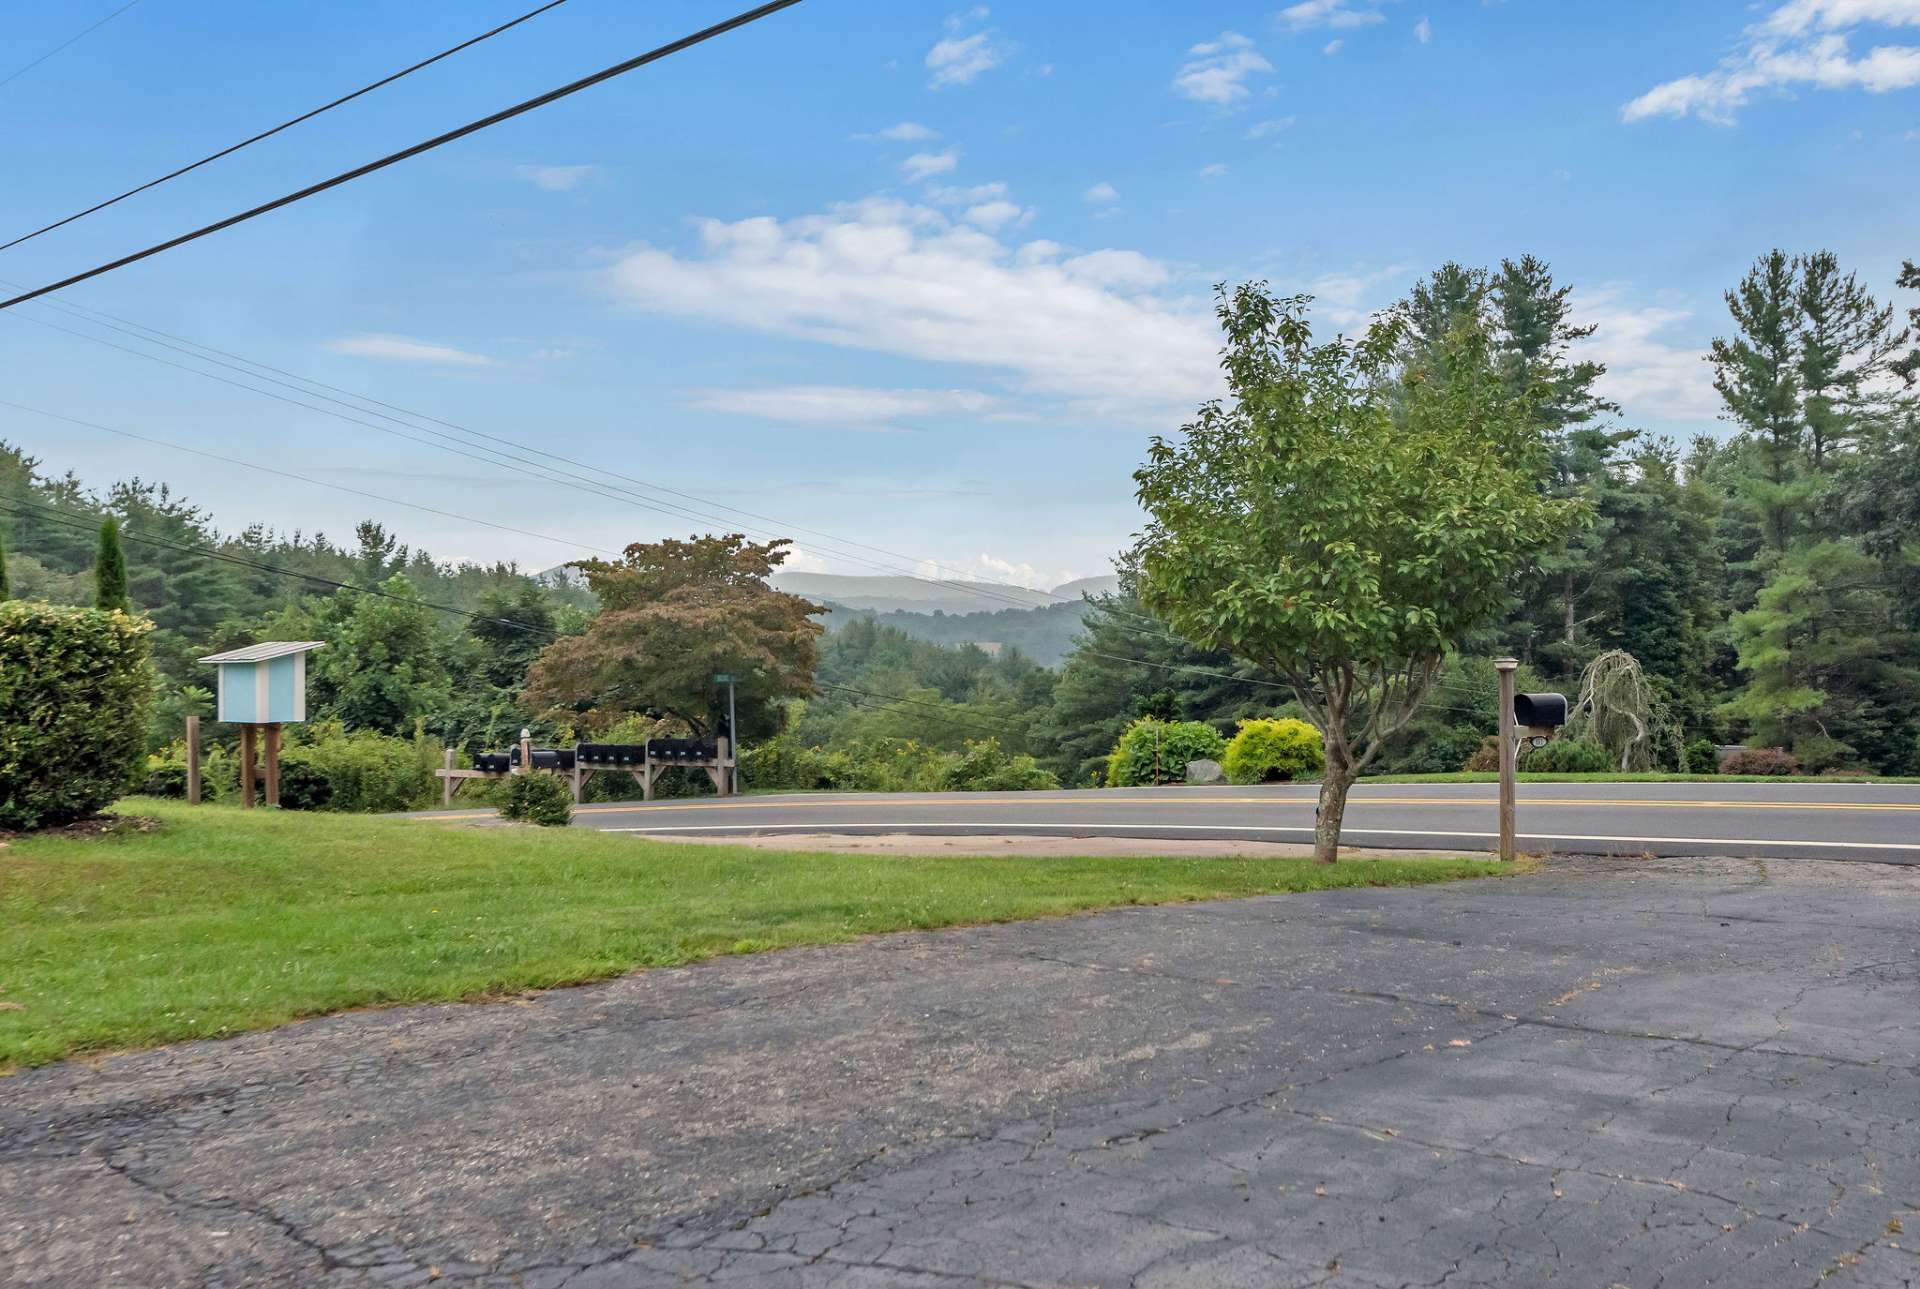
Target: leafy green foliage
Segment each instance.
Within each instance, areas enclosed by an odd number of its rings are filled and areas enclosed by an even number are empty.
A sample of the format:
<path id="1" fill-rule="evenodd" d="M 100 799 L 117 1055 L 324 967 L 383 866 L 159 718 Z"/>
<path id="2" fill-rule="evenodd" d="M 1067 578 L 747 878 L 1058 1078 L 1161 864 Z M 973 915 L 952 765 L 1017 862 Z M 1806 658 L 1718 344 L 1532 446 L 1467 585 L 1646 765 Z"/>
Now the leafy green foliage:
<path id="1" fill-rule="evenodd" d="M 1519 759 L 1517 768 L 1527 773 L 1600 773 L 1617 769 L 1617 765 L 1606 747 L 1590 739 L 1562 738 L 1550 741 L 1545 747 L 1525 750 Z"/>
<path id="2" fill-rule="evenodd" d="M 1214 727 L 1199 721 L 1167 722 L 1144 716 L 1128 725 L 1106 760 L 1105 776 L 1106 786 L 1122 787 L 1184 782 L 1188 762 L 1205 759 L 1218 761 L 1225 753 L 1228 743 Z"/>
<path id="3" fill-rule="evenodd" d="M 1570 533 L 1584 510 L 1579 501 L 1543 496 L 1537 482 L 1548 448 L 1531 389 L 1516 395 L 1502 379 L 1489 330 L 1473 312 L 1419 335 L 1401 315 L 1379 321 L 1360 339 L 1315 343 L 1304 298 L 1279 299 L 1252 283 L 1219 297 L 1230 399 L 1208 403 L 1175 443 L 1156 437 L 1135 482 L 1150 521 L 1138 547 L 1144 600 L 1184 637 L 1204 647 L 1226 650 L 1286 679 L 1324 736 L 1326 754 L 1317 853 L 1324 861 L 1335 858 L 1347 787 L 1413 717 L 1451 647 L 1507 608 L 1513 574 Z"/>
<path id="4" fill-rule="evenodd" d="M 588 561 L 577 564 L 602 606 L 583 634 L 555 641 L 541 651 L 528 677 L 529 702 L 574 713 L 585 728 L 606 725 L 635 712 L 670 716 L 699 736 L 717 729 L 724 716 L 716 674 L 735 674 L 741 740 L 778 731 L 777 703 L 812 692 L 821 628 L 809 617 L 821 607 L 771 587 L 766 579 L 786 560 L 785 540 L 759 544 L 734 534 L 629 545 L 621 562 Z"/>
<path id="5" fill-rule="evenodd" d="M 1060 786 L 1055 776 L 1041 766 L 1029 755 L 1009 755 L 994 738 L 967 742 L 964 750 L 944 772 L 940 787 L 952 791 L 1021 791 L 1054 789 Z"/>
<path id="6" fill-rule="evenodd" d="M 144 763 L 147 715 L 154 685 L 145 640 L 151 624 L 124 612 L 59 607 L 15 600 L 0 602 L 0 829 L 28 830 L 89 817 L 132 788 Z"/>
<path id="7" fill-rule="evenodd" d="M 557 775 L 541 772 L 517 774 L 508 780 L 507 799 L 500 812 L 504 818 L 546 827 L 565 827 L 570 823 L 572 812 L 571 794 L 566 783 Z"/>
<path id="8" fill-rule="evenodd" d="M 1235 735 L 1225 749 L 1221 763 L 1229 781 L 1236 784 L 1252 784 L 1290 781 L 1319 774 L 1326 764 L 1320 731 L 1307 722 L 1292 718 L 1241 720 Z"/>
<path id="9" fill-rule="evenodd" d="M 1685 771 L 1690 774 L 1703 775 L 1711 775 L 1719 772 L 1719 758 L 1716 746 L 1711 739 L 1695 739 L 1685 746 Z"/>

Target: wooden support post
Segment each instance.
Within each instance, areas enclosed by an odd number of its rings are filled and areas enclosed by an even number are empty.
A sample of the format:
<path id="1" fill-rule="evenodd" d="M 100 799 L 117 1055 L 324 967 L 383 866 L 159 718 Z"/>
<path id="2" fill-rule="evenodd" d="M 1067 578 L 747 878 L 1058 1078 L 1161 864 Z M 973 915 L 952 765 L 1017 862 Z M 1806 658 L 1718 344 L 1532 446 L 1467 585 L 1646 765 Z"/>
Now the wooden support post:
<path id="1" fill-rule="evenodd" d="M 255 803 L 255 765 L 256 761 L 255 738 L 255 727 L 251 724 L 241 724 L 240 729 L 239 757 L 241 804 L 243 808 L 252 808 Z"/>
<path id="2" fill-rule="evenodd" d="M 1504 861 L 1512 861 L 1515 857 L 1516 819 L 1516 770 L 1517 762 L 1515 700 L 1517 659 L 1503 658 L 1494 661 L 1498 676 L 1499 690 L 1498 736 L 1499 740 L 1499 858 Z"/>
<path id="3" fill-rule="evenodd" d="M 737 794 L 737 787 L 730 762 L 731 740 L 726 737 L 721 737 L 716 740 L 716 749 L 719 772 L 715 780 L 719 795 L 728 796 Z"/>
<path id="4" fill-rule="evenodd" d="M 202 799 L 201 737 L 199 716 L 187 715 L 185 722 L 185 731 L 187 770 L 186 792 L 189 805 L 199 805 Z"/>
<path id="5" fill-rule="evenodd" d="M 579 753 L 579 746 L 576 742 L 574 761 L 571 776 L 571 793 L 574 805 L 580 804 L 585 780 L 583 776 Z"/>
<path id="6" fill-rule="evenodd" d="M 443 808 L 450 808 L 452 803 L 454 787 L 454 779 L 450 773 L 443 777 Z M 444 750 L 444 768 L 450 772 L 455 768 L 455 749 L 449 747 Z"/>
<path id="7" fill-rule="evenodd" d="M 280 758 L 282 727 L 278 722 L 265 726 L 265 805 L 277 808 L 280 803 Z"/>
<path id="8" fill-rule="evenodd" d="M 525 773 L 531 772 L 533 768 L 532 757 L 532 743 L 529 729 L 523 728 L 521 732 L 519 742 L 520 760 L 519 773 Z"/>

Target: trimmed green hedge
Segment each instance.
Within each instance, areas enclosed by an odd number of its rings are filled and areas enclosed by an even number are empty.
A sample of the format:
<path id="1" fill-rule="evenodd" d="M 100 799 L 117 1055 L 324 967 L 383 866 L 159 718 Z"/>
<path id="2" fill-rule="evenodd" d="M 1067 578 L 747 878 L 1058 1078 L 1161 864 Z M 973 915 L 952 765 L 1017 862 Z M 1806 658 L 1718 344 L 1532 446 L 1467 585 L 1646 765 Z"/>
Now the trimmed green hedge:
<path id="1" fill-rule="evenodd" d="M 504 818 L 551 827 L 564 827 L 570 823 L 572 808 L 569 786 L 557 775 L 541 772 L 514 775 L 508 782 L 507 800 L 499 812 Z"/>
<path id="2" fill-rule="evenodd" d="M 131 789 L 144 766 L 148 717 L 154 685 L 146 638 L 152 623 L 127 613 L 16 601 L 0 602 L 0 829 L 26 830 L 63 824 L 92 815 Z"/>
<path id="3" fill-rule="evenodd" d="M 1220 764 L 1231 783 L 1247 785 L 1268 782 L 1285 782 L 1322 773 L 1326 765 L 1321 731 L 1308 722 L 1293 718 L 1243 720 L 1238 723 L 1238 731 L 1227 747 Z"/>

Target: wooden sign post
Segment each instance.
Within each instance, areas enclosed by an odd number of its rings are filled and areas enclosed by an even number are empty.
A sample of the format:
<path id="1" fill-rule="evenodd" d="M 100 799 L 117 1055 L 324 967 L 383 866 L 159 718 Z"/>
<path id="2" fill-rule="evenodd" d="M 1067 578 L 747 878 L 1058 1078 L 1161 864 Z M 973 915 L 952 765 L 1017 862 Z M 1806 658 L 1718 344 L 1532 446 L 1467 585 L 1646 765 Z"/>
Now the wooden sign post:
<path id="1" fill-rule="evenodd" d="M 1515 714 L 1515 701 L 1517 659 L 1501 658 L 1494 661 L 1498 677 L 1499 693 L 1498 739 L 1499 745 L 1499 859 L 1511 862 L 1515 857 L 1516 827 L 1516 790 L 1515 781 L 1517 762 Z"/>
<path id="2" fill-rule="evenodd" d="M 188 715 L 185 722 L 185 731 L 187 766 L 186 791 L 189 805 L 200 805 L 202 796 L 201 741 L 199 716 Z"/>

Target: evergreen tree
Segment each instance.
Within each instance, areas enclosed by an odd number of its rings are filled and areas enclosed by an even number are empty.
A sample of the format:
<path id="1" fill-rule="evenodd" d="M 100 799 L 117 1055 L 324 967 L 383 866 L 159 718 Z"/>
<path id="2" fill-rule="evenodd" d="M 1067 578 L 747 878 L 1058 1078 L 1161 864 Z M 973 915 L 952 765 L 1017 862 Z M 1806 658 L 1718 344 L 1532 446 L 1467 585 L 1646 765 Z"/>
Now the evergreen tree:
<path id="1" fill-rule="evenodd" d="M 110 517 L 101 522 L 95 562 L 95 607 L 102 610 L 130 611 L 132 606 L 129 598 L 127 565 L 121 545 L 118 522 Z"/>
<path id="2" fill-rule="evenodd" d="M 1910 388 L 1920 376 L 1920 344 L 1916 344 L 1905 356 L 1890 364 L 1890 370 L 1900 376 Z M 1920 290 L 1920 266 L 1911 261 L 1905 261 L 1897 281 L 1897 287 L 1908 290 Z M 1920 341 L 1920 305 L 1909 310 L 1909 323 L 1908 336 Z"/>
<path id="3" fill-rule="evenodd" d="M 1741 481 L 1743 495 L 1760 517 L 1767 550 L 1776 562 L 1787 553 L 1812 494 L 1801 471 L 1805 434 L 1800 412 L 1800 335 L 1804 322 L 1800 277 L 1795 260 L 1776 249 L 1761 258 L 1726 299 L 1737 330 L 1735 338 L 1713 340 L 1709 356 L 1715 370 L 1715 384 L 1732 418 L 1753 447 L 1756 468 Z"/>
<path id="4" fill-rule="evenodd" d="M 11 598 L 10 586 L 4 538 L 4 534 L 0 534 L 0 602 Z"/>

